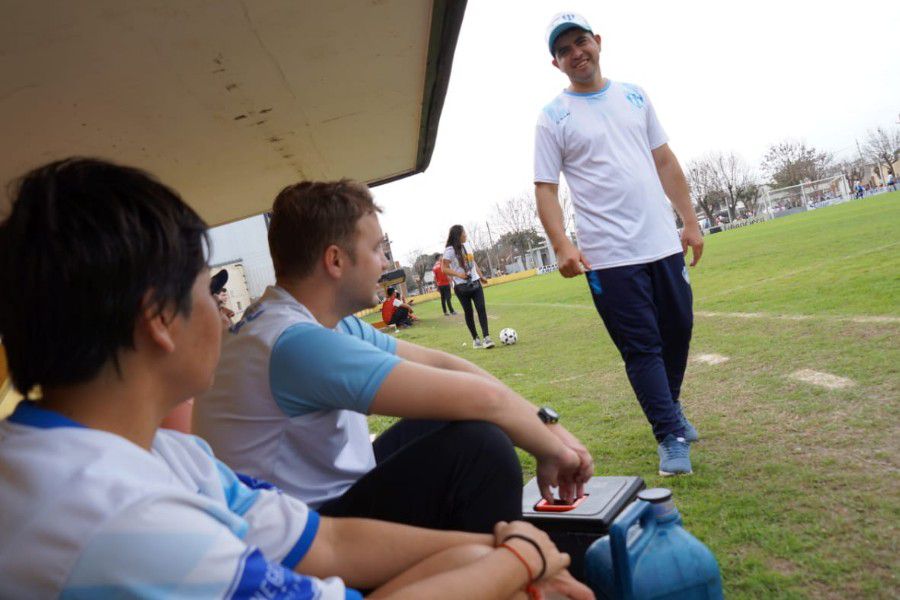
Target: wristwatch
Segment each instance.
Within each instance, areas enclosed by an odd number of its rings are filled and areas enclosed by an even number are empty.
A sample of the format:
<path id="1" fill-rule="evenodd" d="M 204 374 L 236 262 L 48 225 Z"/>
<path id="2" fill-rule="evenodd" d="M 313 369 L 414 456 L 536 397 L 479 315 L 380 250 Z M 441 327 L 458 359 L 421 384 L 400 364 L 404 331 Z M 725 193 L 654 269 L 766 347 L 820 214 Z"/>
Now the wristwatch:
<path id="1" fill-rule="evenodd" d="M 559 419 L 559 415 L 556 411 L 551 408 L 547 407 L 541 407 L 537 414 L 541 421 L 546 424 L 554 424 L 558 423 Z"/>

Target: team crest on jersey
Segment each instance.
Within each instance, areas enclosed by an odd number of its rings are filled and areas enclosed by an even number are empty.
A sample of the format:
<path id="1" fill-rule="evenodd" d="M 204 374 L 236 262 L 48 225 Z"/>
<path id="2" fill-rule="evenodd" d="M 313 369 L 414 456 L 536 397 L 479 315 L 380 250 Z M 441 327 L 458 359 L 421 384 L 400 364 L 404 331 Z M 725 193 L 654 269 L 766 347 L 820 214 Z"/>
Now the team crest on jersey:
<path id="1" fill-rule="evenodd" d="M 638 92 L 634 90 L 630 90 L 626 95 L 627 100 L 633 105 L 638 108 L 643 108 L 645 101 L 643 96 Z"/>

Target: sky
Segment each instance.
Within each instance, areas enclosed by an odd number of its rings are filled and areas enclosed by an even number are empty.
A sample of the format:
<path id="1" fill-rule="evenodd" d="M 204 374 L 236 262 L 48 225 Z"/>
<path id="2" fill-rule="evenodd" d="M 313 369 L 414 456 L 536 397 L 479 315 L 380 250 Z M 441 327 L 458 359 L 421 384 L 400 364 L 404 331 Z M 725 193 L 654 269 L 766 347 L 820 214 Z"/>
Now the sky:
<path id="1" fill-rule="evenodd" d="M 769 145 L 790 137 L 832 152 L 839 158 L 852 158 L 869 128 L 898 126 L 900 115 L 900 55 L 895 37 L 900 29 L 900 2 L 858 0 L 854 2 L 798 1 L 713 2 L 704 0 L 621 2 L 534 0 L 469 0 L 459 38 L 432 161 L 425 173 L 372 189 L 382 209 L 381 224 L 393 241 L 394 256 L 406 264 L 411 253 L 441 251 L 450 225 L 488 221 L 497 203 L 532 189 L 534 123 L 540 110 L 569 83 L 554 67 L 544 41 L 546 25 L 555 13 L 568 9 L 583 14 L 602 38 L 601 71 L 606 78 L 641 85 L 649 95 L 682 165 L 713 151 L 734 151 L 757 167 Z"/>

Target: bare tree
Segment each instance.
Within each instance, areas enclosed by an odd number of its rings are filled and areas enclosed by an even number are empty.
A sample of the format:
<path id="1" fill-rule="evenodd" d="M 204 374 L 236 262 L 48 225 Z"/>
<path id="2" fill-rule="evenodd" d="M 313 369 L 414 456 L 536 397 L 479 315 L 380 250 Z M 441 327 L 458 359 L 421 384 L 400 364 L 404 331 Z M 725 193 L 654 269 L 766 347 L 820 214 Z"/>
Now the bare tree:
<path id="1" fill-rule="evenodd" d="M 714 223 L 716 214 L 722 201 L 722 194 L 716 187 L 717 182 L 714 174 L 714 170 L 708 158 L 691 160 L 687 165 L 686 177 L 688 181 L 693 203 L 702 210 L 710 224 Z"/>
<path id="2" fill-rule="evenodd" d="M 433 265 L 433 253 L 424 253 L 418 248 L 411 251 L 407 256 L 407 260 L 411 267 L 407 267 L 411 273 L 414 281 L 419 289 L 423 289 L 424 285 L 424 277 L 426 273 L 430 271 Z"/>
<path id="3" fill-rule="evenodd" d="M 504 201 L 495 204 L 495 219 L 500 229 L 500 233 L 522 232 L 536 229 L 538 222 L 536 210 L 536 202 L 531 192 L 525 191 Z"/>
<path id="4" fill-rule="evenodd" d="M 519 194 L 508 199 L 504 202 L 495 204 L 495 214 L 501 236 L 505 244 L 514 248 L 520 255 L 524 255 L 533 245 L 536 241 L 543 242 L 543 238 L 538 232 L 538 221 L 536 209 L 536 202 L 532 192 L 528 191 Z"/>
<path id="5" fill-rule="evenodd" d="M 892 132 L 881 127 L 877 127 L 874 131 L 869 130 L 866 138 L 862 146 L 862 151 L 867 159 L 879 166 L 883 166 L 887 168 L 888 172 L 896 177 L 893 164 L 900 156 L 900 129 L 895 128 Z"/>
<path id="6" fill-rule="evenodd" d="M 718 152 L 709 156 L 709 162 L 715 182 L 715 188 L 723 193 L 732 220 L 738 218 L 737 204 L 746 198 L 755 205 L 759 194 L 756 188 L 752 171 L 747 163 L 738 155 L 733 152 L 724 153 Z"/>
<path id="7" fill-rule="evenodd" d="M 826 176 L 833 160 L 832 154 L 821 151 L 802 142 L 791 140 L 787 140 L 770 146 L 763 159 L 762 170 L 769 176 L 776 187 L 784 187 L 797 185 L 805 181 L 810 181 L 820 179 Z"/>

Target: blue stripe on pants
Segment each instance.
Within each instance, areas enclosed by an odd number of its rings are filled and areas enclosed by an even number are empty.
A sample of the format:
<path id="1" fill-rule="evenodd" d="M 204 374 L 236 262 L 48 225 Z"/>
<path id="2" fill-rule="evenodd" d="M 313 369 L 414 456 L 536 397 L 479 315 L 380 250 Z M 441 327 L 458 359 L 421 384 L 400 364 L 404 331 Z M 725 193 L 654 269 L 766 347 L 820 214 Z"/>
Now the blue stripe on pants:
<path id="1" fill-rule="evenodd" d="M 685 433 L 678 416 L 678 400 L 686 366 L 693 322 L 692 294 L 682 253 L 650 263 L 594 270 L 586 274 L 594 303 L 614 343 L 621 353 L 629 380 L 657 440 L 661 441 L 670 433 L 680 436 Z"/>

